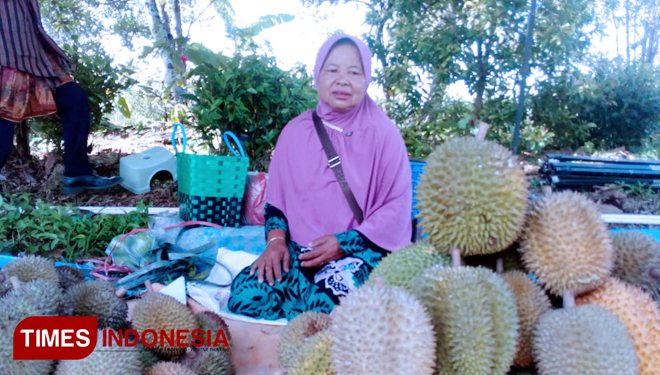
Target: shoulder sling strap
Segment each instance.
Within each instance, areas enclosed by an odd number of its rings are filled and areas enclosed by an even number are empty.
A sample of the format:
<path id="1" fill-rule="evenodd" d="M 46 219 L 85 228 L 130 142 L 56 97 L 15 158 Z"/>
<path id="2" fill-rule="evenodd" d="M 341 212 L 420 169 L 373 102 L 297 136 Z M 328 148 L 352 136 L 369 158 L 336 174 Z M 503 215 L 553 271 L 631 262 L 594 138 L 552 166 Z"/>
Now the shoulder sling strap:
<path id="1" fill-rule="evenodd" d="M 312 114 L 316 130 L 324 149 L 328 159 L 328 165 L 333 171 L 342 189 L 358 223 L 362 224 L 363 218 L 363 213 L 356 200 L 345 178 L 341 165 L 341 160 L 337 155 L 324 126 L 315 110 Z"/>

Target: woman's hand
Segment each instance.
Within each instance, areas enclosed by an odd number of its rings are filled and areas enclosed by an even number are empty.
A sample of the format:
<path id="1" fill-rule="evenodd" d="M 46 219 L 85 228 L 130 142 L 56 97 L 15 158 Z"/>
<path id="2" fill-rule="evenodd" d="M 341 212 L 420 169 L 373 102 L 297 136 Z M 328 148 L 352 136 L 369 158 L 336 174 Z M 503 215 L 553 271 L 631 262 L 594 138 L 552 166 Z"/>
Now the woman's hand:
<path id="1" fill-rule="evenodd" d="M 308 246 L 316 249 L 301 254 L 299 257 L 301 267 L 319 267 L 323 266 L 331 261 L 339 259 L 345 255 L 344 251 L 340 248 L 339 243 L 335 235 L 327 235 L 311 242 Z"/>
<path id="2" fill-rule="evenodd" d="M 264 279 L 264 275 L 270 286 L 274 286 L 274 277 L 278 282 L 282 282 L 282 265 L 285 272 L 289 272 L 290 255 L 285 239 L 278 238 L 269 243 L 266 249 L 262 254 L 253 264 L 250 270 L 250 276 L 254 275 L 256 269 L 258 276 L 259 283 L 263 283 Z"/>

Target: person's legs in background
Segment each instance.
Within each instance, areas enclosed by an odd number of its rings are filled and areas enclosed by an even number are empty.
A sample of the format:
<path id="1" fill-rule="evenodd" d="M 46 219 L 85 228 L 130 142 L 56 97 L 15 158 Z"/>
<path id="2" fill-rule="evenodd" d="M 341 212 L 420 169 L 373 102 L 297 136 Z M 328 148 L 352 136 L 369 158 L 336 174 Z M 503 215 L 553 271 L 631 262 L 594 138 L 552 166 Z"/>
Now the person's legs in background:
<path id="1" fill-rule="evenodd" d="M 13 144 L 15 123 L 4 119 L 0 117 L 0 175 L 1 175 L 3 168 L 7 161 L 13 149 Z M 4 192 L 3 191 L 2 181 L 0 181 L 0 193 Z"/>
<path id="2" fill-rule="evenodd" d="M 88 97 L 79 85 L 75 82 L 71 82 L 58 87 L 54 92 L 54 97 L 57 107 L 57 113 L 62 122 L 63 129 L 64 151 L 63 159 L 65 170 L 64 175 L 67 177 L 76 177 L 91 174 L 92 171 L 89 165 L 87 152 L 88 142 L 88 137 L 90 126 L 90 111 Z"/>
<path id="3" fill-rule="evenodd" d="M 75 193 L 83 189 L 102 189 L 111 187 L 120 183 L 122 179 L 118 176 L 107 178 L 100 177 L 94 174 L 89 164 L 87 152 L 90 127 L 90 111 L 88 97 L 78 83 L 70 82 L 58 87 L 53 93 L 58 110 L 58 115 L 62 121 L 64 144 L 64 153 L 63 157 L 65 169 L 63 180 L 64 193 Z"/>

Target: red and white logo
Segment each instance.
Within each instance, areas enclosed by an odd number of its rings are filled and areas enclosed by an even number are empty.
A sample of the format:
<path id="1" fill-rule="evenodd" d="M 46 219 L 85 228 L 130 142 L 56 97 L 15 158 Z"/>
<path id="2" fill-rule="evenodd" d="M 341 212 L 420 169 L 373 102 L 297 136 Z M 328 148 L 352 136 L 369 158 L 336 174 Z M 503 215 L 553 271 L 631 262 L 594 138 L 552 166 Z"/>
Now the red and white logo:
<path id="1" fill-rule="evenodd" d="M 97 340 L 97 317 L 30 317 L 21 321 L 17 326 L 14 332 L 13 339 L 14 348 L 13 353 L 13 360 L 77 360 L 89 356 L 95 348 Z"/>

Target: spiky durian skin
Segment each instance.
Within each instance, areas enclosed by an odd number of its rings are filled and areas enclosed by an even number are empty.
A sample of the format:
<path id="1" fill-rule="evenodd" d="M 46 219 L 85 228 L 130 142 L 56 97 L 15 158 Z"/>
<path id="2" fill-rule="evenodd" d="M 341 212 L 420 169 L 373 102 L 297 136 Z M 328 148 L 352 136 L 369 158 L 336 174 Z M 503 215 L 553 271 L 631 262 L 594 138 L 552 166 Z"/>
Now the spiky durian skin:
<path id="1" fill-rule="evenodd" d="M 576 295 L 592 290 L 603 284 L 612 270 L 614 258 L 614 250 L 609 232 L 595 203 L 582 194 L 570 191 L 563 191 L 545 196 L 535 201 L 527 220 L 527 226 L 521 241 L 522 260 L 525 266 L 554 295 L 560 296 L 567 290 L 573 291 Z"/>
<path id="2" fill-rule="evenodd" d="M 178 363 L 172 362 L 161 362 L 151 367 L 144 372 L 144 375 L 199 375 L 192 370 Z"/>
<path id="3" fill-rule="evenodd" d="M 292 367 L 287 373 L 287 375 L 336 375 L 330 365 L 330 347 L 331 343 L 329 334 L 325 332 L 320 332 L 310 337 L 302 346 Z"/>
<path id="4" fill-rule="evenodd" d="M 611 313 L 599 305 L 586 305 L 564 309 L 550 310 L 540 316 L 534 331 L 533 344 L 533 349 L 539 375 L 583 375 L 587 374 L 600 375 L 634 375 L 639 374 L 638 363 L 633 342 L 623 324 Z"/>
<path id="5" fill-rule="evenodd" d="M 113 340 L 108 339 L 104 346 L 103 339 L 103 330 L 99 330 L 97 334 L 97 340 L 95 350 L 88 356 L 80 360 L 65 360 L 59 361 L 55 375 L 103 374 L 106 375 L 141 375 L 143 370 L 138 347 L 132 347 L 128 348 L 119 345 Z M 110 333 L 106 331 L 106 335 L 110 338 Z M 119 336 L 119 332 L 115 332 L 115 336 Z"/>
<path id="6" fill-rule="evenodd" d="M 145 370 L 151 367 L 157 363 L 161 361 L 161 358 L 157 356 L 154 352 L 150 350 L 141 343 L 136 346 L 139 348 L 139 353 L 142 369 Z M 134 340 L 130 341 L 134 343 Z"/>
<path id="7" fill-rule="evenodd" d="M 435 358 L 435 339 L 430 318 L 425 307 L 405 288 L 373 285 L 362 285 L 341 299 L 340 304 L 336 306 L 327 332 L 331 337 L 330 361 L 332 370 L 339 374 L 348 375 L 369 373 L 375 375 L 387 374 L 416 375 L 433 374 Z"/>
<path id="8" fill-rule="evenodd" d="M 20 289 L 13 289 L 0 300 L 0 322 L 14 320 L 19 321 L 31 316 L 67 316 L 71 314 L 72 308 L 70 299 L 67 298 L 58 284 L 52 283 L 42 279 L 36 279 L 22 284 Z"/>
<path id="9" fill-rule="evenodd" d="M 660 369 L 660 311 L 657 305 L 646 292 L 642 289 L 610 277 L 605 284 L 589 293 L 576 298 L 576 305 L 592 304 L 601 306 L 609 311 L 619 319 L 632 337 L 636 350 L 641 375 L 657 374 Z"/>
<path id="10" fill-rule="evenodd" d="M 7 375 L 47 375 L 51 373 L 55 362 L 51 360 L 13 360 L 13 334 L 20 321 L 13 321 L 8 323 L 0 323 L 0 374 Z"/>
<path id="11" fill-rule="evenodd" d="M 640 287 L 657 300 L 660 295 L 660 283 L 649 275 L 650 267 L 656 267 L 660 268 L 660 243 L 651 236 L 638 231 L 627 231 L 625 232 L 617 232 L 611 234 L 615 251 L 614 264 L 612 275 L 628 283 Z"/>
<path id="12" fill-rule="evenodd" d="M 74 285 L 85 282 L 84 276 L 81 271 L 73 267 L 69 266 L 60 266 L 55 268 L 58 274 L 60 286 L 64 289 L 67 289 Z"/>
<path id="13" fill-rule="evenodd" d="M 533 365 L 533 350 L 532 341 L 534 328 L 539 317 L 551 308 L 551 304 L 550 300 L 542 288 L 537 284 L 525 273 L 521 271 L 510 271 L 502 274 L 502 277 L 509 285 L 516 298 L 516 303 L 520 324 L 519 337 L 516 351 L 516 355 L 513 362 L 514 366 L 524 368 L 529 367 Z"/>
<path id="14" fill-rule="evenodd" d="M 211 330 L 211 345 L 215 342 L 219 330 L 222 330 L 229 345 L 229 348 L 222 348 L 231 351 L 231 337 L 229 327 L 222 317 L 211 311 L 204 311 L 195 314 L 195 318 L 196 318 L 201 330 L 204 331 L 204 344 L 208 343 L 207 331 Z M 193 340 L 194 342 L 199 343 L 199 340 Z"/>
<path id="15" fill-rule="evenodd" d="M 528 181 L 522 168 L 509 150 L 499 144 L 489 141 L 479 141 L 472 137 L 457 137 L 449 140 L 437 147 L 427 158 L 427 163 L 416 190 L 418 202 L 417 207 L 420 211 L 418 215 L 431 244 L 443 252 L 458 246 L 464 255 L 485 254 L 497 252 L 510 246 L 520 235 L 528 203 Z"/>
<path id="16" fill-rule="evenodd" d="M 437 374 L 448 375 L 478 375 L 504 375 L 509 369 L 515 356 L 519 325 L 515 297 L 510 288 L 502 278 L 488 269 L 469 267 L 443 268 L 435 265 L 423 272 L 415 281 L 414 293 L 420 301 L 428 307 L 431 315 L 437 339 Z"/>
<path id="17" fill-rule="evenodd" d="M 328 314 L 318 312 L 308 311 L 297 316 L 288 323 L 281 332 L 278 347 L 279 362 L 283 369 L 287 370 L 291 369 L 302 346 L 310 337 L 319 332 L 327 329 L 329 325 L 330 319 Z"/>
<path id="18" fill-rule="evenodd" d="M 440 254 L 427 240 L 410 244 L 402 248 L 387 254 L 371 272 L 369 278 L 369 283 L 373 282 L 377 277 L 382 277 L 384 284 L 391 286 L 403 287 L 407 289 L 410 287 L 410 283 L 424 270 L 437 264 L 441 264 L 446 266 L 450 264 L 450 258 L 445 254 Z"/>
<path id="19" fill-rule="evenodd" d="M 1 272 L 5 274 L 7 282 L 11 276 L 17 276 L 20 282 L 28 282 L 37 279 L 42 279 L 49 282 L 59 284 L 59 276 L 55 268 L 53 261 L 40 256 L 28 255 L 14 260 L 3 267 Z"/>
<path id="20" fill-rule="evenodd" d="M 186 330 L 189 332 L 181 342 L 191 345 L 192 338 L 191 337 L 192 331 L 199 328 L 197 320 L 192 312 L 184 305 L 172 297 L 161 293 L 148 293 L 139 300 L 134 307 L 132 325 L 144 341 L 150 343 L 157 339 L 151 332 L 142 335 L 147 330 L 154 330 L 157 332 L 164 330 L 168 333 L 172 331 L 177 332 L 180 330 Z M 159 355 L 170 357 L 185 354 L 186 347 L 178 347 L 170 345 L 165 339 L 161 347 L 159 339 L 158 343 L 149 348 Z"/>
<path id="21" fill-rule="evenodd" d="M 116 330 L 121 330 L 126 329 L 128 307 L 126 301 L 122 298 L 115 295 L 115 289 L 112 283 L 102 280 L 92 280 L 72 286 L 67 291 L 67 293 L 73 301 L 73 316 L 97 316 L 97 321 L 98 329 L 110 328 Z"/>
<path id="22" fill-rule="evenodd" d="M 191 366 L 191 369 L 198 375 L 235 375 L 236 371 L 228 351 L 220 350 L 207 350 L 210 348 L 202 348 L 201 352 Z"/>

